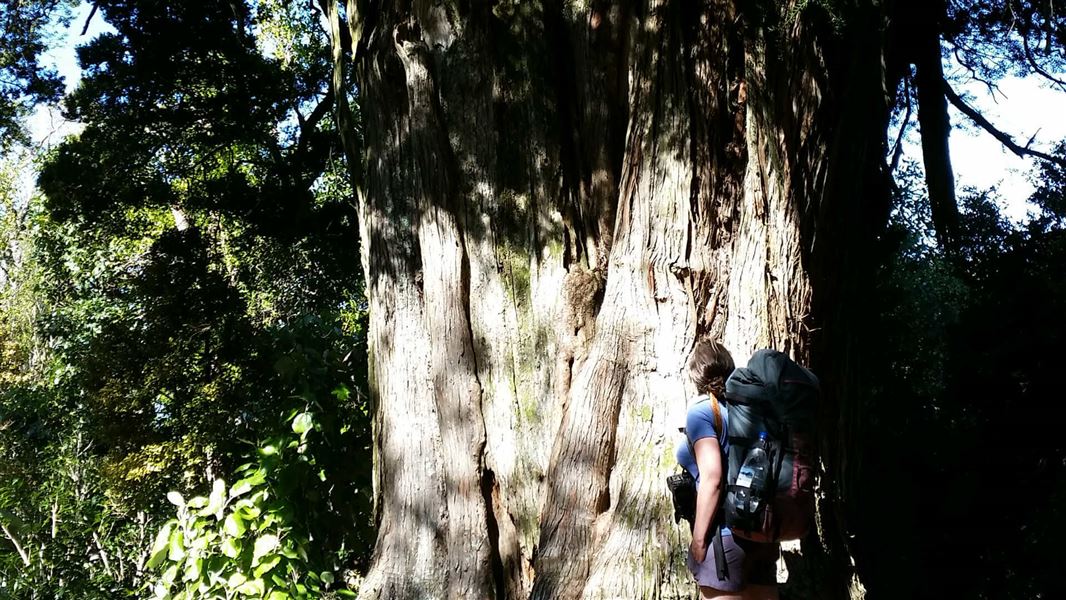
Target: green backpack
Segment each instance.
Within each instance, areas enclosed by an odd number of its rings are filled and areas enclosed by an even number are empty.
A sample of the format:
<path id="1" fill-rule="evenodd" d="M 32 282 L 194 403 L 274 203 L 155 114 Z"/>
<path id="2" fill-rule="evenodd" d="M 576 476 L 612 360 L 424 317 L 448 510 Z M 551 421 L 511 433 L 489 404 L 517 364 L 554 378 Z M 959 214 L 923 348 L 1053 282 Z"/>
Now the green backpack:
<path id="1" fill-rule="evenodd" d="M 820 386 L 816 376 L 779 351 L 764 349 L 756 352 L 745 367 L 737 368 L 726 381 L 725 401 L 729 409 L 728 432 L 729 452 L 725 459 L 727 463 L 725 493 L 719 513 L 734 535 L 758 542 L 775 542 L 802 538 L 812 526 L 814 518 L 814 485 L 816 469 L 816 425 Z M 765 448 L 769 458 L 769 470 L 764 489 L 744 490 L 737 484 L 742 465 L 762 431 L 766 433 Z M 743 500 L 747 491 L 763 499 L 753 508 Z"/>

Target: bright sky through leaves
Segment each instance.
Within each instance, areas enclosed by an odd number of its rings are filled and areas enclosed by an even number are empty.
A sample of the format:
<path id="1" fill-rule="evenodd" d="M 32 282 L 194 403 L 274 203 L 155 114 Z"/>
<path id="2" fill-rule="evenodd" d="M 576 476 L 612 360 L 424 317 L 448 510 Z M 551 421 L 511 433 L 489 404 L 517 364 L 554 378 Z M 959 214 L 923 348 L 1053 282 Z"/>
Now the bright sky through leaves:
<path id="1" fill-rule="evenodd" d="M 1051 88 L 1045 80 L 1037 76 L 1022 78 L 1007 76 L 998 83 L 998 92 L 993 96 L 983 82 L 971 81 L 959 90 L 995 125 L 1023 145 L 1034 135 L 1033 147 L 1047 151 L 1058 141 L 1066 138 L 1066 94 Z M 985 189 L 996 186 L 1003 200 L 1001 208 L 1010 220 L 1017 223 L 1025 221 L 1033 207 L 1026 202 L 1034 188 L 1026 176 L 1036 159 L 1017 157 L 986 132 L 971 123 L 969 119 L 951 107 L 951 117 L 954 128 L 950 138 L 952 159 L 957 188 L 971 187 Z M 77 9 L 65 38 L 66 44 L 51 50 L 45 57 L 45 64 L 54 64 L 65 80 L 68 92 L 76 86 L 80 76 L 74 49 L 102 32 L 112 30 L 98 13 L 94 16 L 85 36 L 79 35 L 90 10 L 90 4 L 84 4 Z M 77 126 L 63 120 L 56 107 L 40 107 L 29 120 L 33 143 L 47 145 L 55 144 L 65 135 L 75 131 Z M 915 112 L 906 139 L 904 157 L 921 162 L 921 152 Z M 956 66 L 946 61 L 944 70 L 950 75 Z"/>
<path id="2" fill-rule="evenodd" d="M 973 102 L 990 122 L 1013 137 L 1023 147 L 1034 134 L 1033 147 L 1048 152 L 1056 142 L 1066 138 L 1066 94 L 1049 86 L 1046 80 L 1038 76 L 1023 78 L 1008 76 L 998 83 L 999 90 L 994 101 L 985 84 L 973 81 L 964 90 L 973 97 Z M 951 118 L 955 128 L 950 137 L 952 160 L 958 187 L 969 186 L 981 189 L 997 186 L 1006 203 L 1002 208 L 1009 219 L 1016 222 L 1024 220 L 1032 207 L 1025 202 L 1035 189 L 1027 178 L 1027 171 L 1033 167 L 1036 159 L 1018 157 L 952 107 Z"/>

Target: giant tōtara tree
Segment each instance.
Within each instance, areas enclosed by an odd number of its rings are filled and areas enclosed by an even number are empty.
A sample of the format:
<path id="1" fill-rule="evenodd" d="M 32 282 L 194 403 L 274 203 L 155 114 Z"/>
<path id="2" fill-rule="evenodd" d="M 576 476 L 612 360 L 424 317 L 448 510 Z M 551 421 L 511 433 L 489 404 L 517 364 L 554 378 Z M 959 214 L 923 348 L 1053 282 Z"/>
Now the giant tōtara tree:
<path id="1" fill-rule="evenodd" d="M 833 597 L 862 594 L 847 554 L 847 509 L 861 405 L 852 391 L 859 361 L 855 323 L 872 244 L 889 211 L 886 127 L 899 85 L 913 66 L 933 210 L 944 244 L 952 243 L 955 212 L 944 82 L 938 50 L 947 8 L 944 3 L 703 1 L 649 0 L 645 2 L 322 3 L 333 31 L 336 97 L 343 100 L 351 59 L 364 120 L 358 129 L 345 102 L 337 106 L 360 195 L 363 258 L 370 298 L 379 539 L 362 597 L 661 597 L 692 589 L 676 565 L 683 538 L 671 524 L 661 478 L 672 468 L 672 422 L 687 393 L 682 362 L 694 339 L 705 332 L 721 336 L 741 360 L 759 346 L 776 346 L 813 365 L 826 381 L 823 444 L 824 473 L 818 530 L 804 547 L 810 596 Z"/>
<path id="2" fill-rule="evenodd" d="M 886 71 L 886 9 L 874 3 L 789 3 L 652 1 L 645 3 L 393 3 L 349 8 L 342 21 L 328 2 L 338 63 L 335 84 L 343 87 L 351 48 L 363 122 L 361 132 L 349 121 L 347 147 L 358 159 L 363 253 L 370 298 L 373 389 L 376 400 L 379 536 L 375 560 L 362 588 L 363 597 L 661 597 L 692 590 L 678 561 L 685 537 L 672 522 L 662 479 L 673 468 L 674 422 L 688 394 L 682 366 L 694 339 L 704 332 L 721 336 L 741 361 L 757 347 L 776 346 L 813 365 L 826 379 L 825 474 L 819 528 L 805 552 L 834 577 L 821 580 L 825 598 L 847 596 L 851 582 L 840 499 L 846 496 L 858 407 L 849 398 L 852 299 L 862 287 L 864 256 L 888 210 L 885 133 L 896 87 Z"/>
<path id="3" fill-rule="evenodd" d="M 662 479 L 673 467 L 674 421 L 688 393 L 683 360 L 698 335 L 717 334 L 742 361 L 758 346 L 775 346 L 812 365 L 825 381 L 818 529 L 789 558 L 794 596 L 834 598 L 863 595 L 847 541 L 863 403 L 856 384 L 862 362 L 860 320 L 876 240 L 890 212 L 886 130 L 899 88 L 915 89 L 933 214 L 943 244 L 952 246 L 955 230 L 954 181 L 947 152 L 948 102 L 965 106 L 947 85 L 940 61 L 941 38 L 962 45 L 966 32 L 1025 17 L 1012 48 L 1035 62 L 1027 44 L 1052 30 L 1042 5 L 1022 3 L 961 14 L 959 3 L 899 1 L 704 1 L 374 2 L 320 2 L 331 31 L 337 116 L 359 194 L 363 260 L 370 301 L 372 390 L 375 401 L 377 549 L 360 593 L 365 598 L 653 598 L 689 594 L 692 588 L 678 562 L 687 537 L 672 522 Z M 361 121 L 348 103 L 357 93 Z"/>

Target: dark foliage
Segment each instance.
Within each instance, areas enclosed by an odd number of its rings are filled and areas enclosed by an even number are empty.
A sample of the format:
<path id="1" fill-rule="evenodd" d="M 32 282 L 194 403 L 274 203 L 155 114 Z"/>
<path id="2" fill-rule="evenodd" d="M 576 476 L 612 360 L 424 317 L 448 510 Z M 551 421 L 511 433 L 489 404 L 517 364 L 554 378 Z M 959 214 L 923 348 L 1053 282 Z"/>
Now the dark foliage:
<path id="1" fill-rule="evenodd" d="M 1066 483 L 1066 445 L 1059 431 L 1057 404 L 1062 398 L 1058 351 L 1066 340 L 1066 230 L 1055 200 L 1063 194 L 1063 172 L 1044 167 L 1034 201 L 1044 209 L 1027 228 L 1017 230 L 1001 218 L 992 193 L 971 191 L 963 201 L 961 254 L 954 263 L 930 242 L 928 214 L 924 215 L 912 179 L 903 178 L 893 239 L 902 240 L 884 268 L 876 301 L 882 316 L 871 337 L 882 342 L 870 349 L 879 371 L 870 374 L 870 443 L 863 458 L 862 550 L 872 596 L 1008 598 L 1060 597 L 1065 590 L 1057 569 L 1058 542 L 1066 533 L 1066 514 L 1061 503 Z"/>

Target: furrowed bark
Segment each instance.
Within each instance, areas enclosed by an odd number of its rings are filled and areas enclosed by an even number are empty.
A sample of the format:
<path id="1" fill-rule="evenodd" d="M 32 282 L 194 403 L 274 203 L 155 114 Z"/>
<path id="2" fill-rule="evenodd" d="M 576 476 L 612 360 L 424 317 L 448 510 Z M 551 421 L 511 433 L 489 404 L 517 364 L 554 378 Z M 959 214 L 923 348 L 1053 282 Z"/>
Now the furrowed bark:
<path id="1" fill-rule="evenodd" d="M 390 39 L 380 39 L 373 77 L 381 75 L 380 86 L 368 86 L 367 103 L 376 106 L 382 118 L 370 142 L 380 158 L 404 166 L 403 170 L 370 169 L 367 190 L 385 201 L 367 209 L 370 296 L 372 316 L 375 388 L 378 392 L 380 461 L 383 514 L 377 554 L 362 591 L 364 597 L 426 597 L 459 598 L 492 596 L 493 586 L 487 510 L 482 492 L 485 433 L 468 309 L 469 265 L 460 222 L 457 175 L 437 102 L 438 93 L 429 46 L 419 31 L 423 25 L 445 38 L 448 34 L 447 17 L 429 10 L 424 23 L 397 22 Z M 397 372 L 404 380 L 393 390 L 387 383 Z M 419 468 L 411 468 L 411 456 L 418 457 Z M 401 81 L 403 88 L 389 87 Z"/>
<path id="2" fill-rule="evenodd" d="M 589 269 L 605 268 L 612 240 L 626 121 L 626 53 L 631 3 L 600 1 L 589 4 L 579 1 L 546 2 L 547 18 L 552 20 L 552 31 L 557 42 L 555 66 L 560 78 L 557 83 L 564 183 L 570 195 L 571 211 L 567 211 L 576 246 L 581 250 L 578 259 L 584 260 Z"/>
<path id="3" fill-rule="evenodd" d="M 596 505 L 588 555 L 591 562 L 583 586 L 561 586 L 566 597 L 599 598 L 650 598 L 681 584 L 671 576 L 671 508 L 662 492 L 662 476 L 672 463 L 674 438 L 662 435 L 668 430 L 669 405 L 686 397 L 680 373 L 696 327 L 687 270 L 692 211 L 691 187 L 694 175 L 691 141 L 689 84 L 690 64 L 664 59 L 683 50 L 688 32 L 683 7 L 662 2 L 649 5 L 642 28 L 631 33 L 633 44 L 630 103 L 631 115 L 615 233 L 604 304 L 598 318 L 605 326 L 597 331 L 593 354 L 599 364 L 612 364 L 597 353 L 624 347 L 624 354 L 616 358 L 612 375 L 621 378 L 610 417 L 614 418 L 609 486 L 602 498 L 610 503 Z M 581 574 L 564 572 L 564 581 Z M 599 381 L 588 382 L 595 390 Z"/>
<path id="4" fill-rule="evenodd" d="M 379 548 L 401 548 L 407 530 L 383 526 L 390 510 L 400 515 L 409 509 L 383 501 L 383 523 L 373 567 L 361 591 L 363 597 L 523 597 L 531 581 L 530 558 L 536 535 L 534 527 L 550 432 L 558 426 L 548 399 L 555 397 L 554 364 L 542 356 L 557 352 L 565 337 L 556 327 L 562 308 L 563 258 L 559 187 L 551 178 L 559 170 L 554 141 L 547 137 L 552 114 L 533 87 L 547 88 L 545 52 L 532 44 L 543 36 L 543 15 L 524 8 L 498 19 L 485 5 L 457 15 L 454 7 L 417 3 L 366 16 L 376 26 L 368 32 L 367 55 L 360 67 L 367 83 L 362 105 L 367 112 L 368 194 L 362 201 L 368 279 L 391 278 L 381 296 L 388 298 L 397 288 L 422 316 L 424 337 L 392 338 L 392 344 L 426 344 L 427 355 L 415 353 L 389 363 L 376 351 L 388 335 L 371 334 L 375 372 L 401 367 L 411 372 L 431 358 L 441 447 L 428 450 L 441 470 L 442 483 L 438 490 L 442 524 L 450 538 L 434 547 L 445 558 L 427 565 L 441 586 L 409 585 L 406 557 L 385 556 Z M 383 408 L 376 438 L 384 446 L 405 428 Z M 387 461 L 380 461 L 379 497 L 387 498 L 395 487 Z M 410 190 L 431 193 L 425 203 L 403 198 Z M 372 329 L 396 328 L 395 322 L 372 320 Z M 382 405 L 397 402 L 387 390 L 380 390 Z M 493 42 L 516 52 L 493 54 Z M 410 266 L 412 253 L 418 253 L 422 270 Z M 513 160 L 501 170 L 497 155 Z M 515 63 L 529 66 L 532 75 L 515 68 Z M 412 243 L 394 244 L 396 234 Z M 472 374 L 456 383 L 448 377 Z M 371 287 L 371 311 L 377 309 Z M 456 399 L 442 404 L 442 395 Z M 510 139 L 513 132 L 527 139 Z"/>

